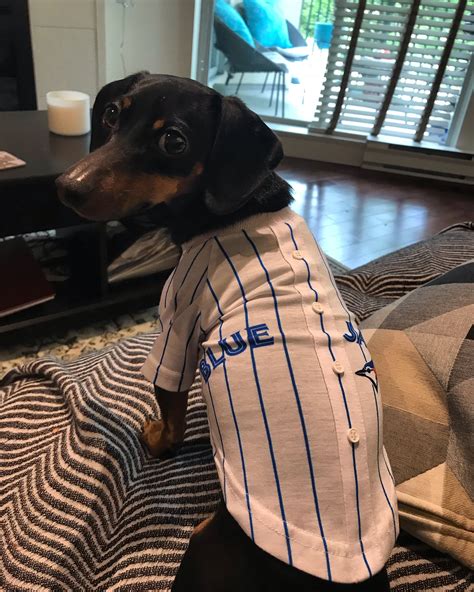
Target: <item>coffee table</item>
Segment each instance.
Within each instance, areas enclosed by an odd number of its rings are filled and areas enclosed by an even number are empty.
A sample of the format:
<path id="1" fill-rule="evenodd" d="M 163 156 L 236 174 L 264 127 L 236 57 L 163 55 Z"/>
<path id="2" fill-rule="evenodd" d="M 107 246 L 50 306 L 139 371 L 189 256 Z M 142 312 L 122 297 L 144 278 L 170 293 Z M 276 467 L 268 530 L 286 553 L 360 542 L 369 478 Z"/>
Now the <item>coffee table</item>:
<path id="1" fill-rule="evenodd" d="M 0 150 L 6 150 L 28 163 L 22 167 L 0 171 L 0 237 L 12 236 L 45 230 L 57 229 L 62 237 L 67 238 L 71 276 L 69 281 L 56 285 L 56 298 L 52 301 L 0 319 L 0 342 L 16 339 L 25 333 L 40 332 L 105 317 L 122 312 L 153 305 L 158 302 L 162 287 L 169 272 L 109 286 L 107 279 L 108 254 L 107 247 L 107 237 L 104 224 L 87 222 L 59 202 L 53 181 L 71 165 L 88 153 L 90 136 L 64 137 L 49 133 L 46 111 L 18 111 L 13 112 L 0 112 Z M 0 277 L 0 283 L 9 279 Z"/>

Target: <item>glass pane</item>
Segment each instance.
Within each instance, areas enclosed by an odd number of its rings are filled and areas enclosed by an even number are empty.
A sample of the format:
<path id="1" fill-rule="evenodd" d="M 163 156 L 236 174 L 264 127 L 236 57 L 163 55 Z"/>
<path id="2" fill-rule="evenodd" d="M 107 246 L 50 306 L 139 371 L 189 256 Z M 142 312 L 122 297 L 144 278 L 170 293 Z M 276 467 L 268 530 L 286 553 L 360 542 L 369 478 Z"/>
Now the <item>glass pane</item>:
<path id="1" fill-rule="evenodd" d="M 320 95 L 327 64 L 328 51 L 332 36 L 333 0 L 247 0 L 240 2 L 233 0 L 215 0 L 208 83 L 223 95 L 236 95 L 258 114 L 306 124 L 313 120 L 316 105 Z"/>

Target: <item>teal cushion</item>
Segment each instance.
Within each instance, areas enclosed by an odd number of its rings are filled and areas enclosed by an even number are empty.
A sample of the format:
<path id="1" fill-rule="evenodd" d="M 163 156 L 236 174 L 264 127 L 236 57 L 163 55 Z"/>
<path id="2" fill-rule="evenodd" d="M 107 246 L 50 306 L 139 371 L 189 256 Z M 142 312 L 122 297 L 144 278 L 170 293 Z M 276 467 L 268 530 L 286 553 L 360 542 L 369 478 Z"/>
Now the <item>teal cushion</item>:
<path id="1" fill-rule="evenodd" d="M 271 0 L 244 0 L 243 2 L 247 24 L 253 37 L 264 47 L 273 47 L 288 48 L 292 47 L 289 37 L 287 23 L 284 16 Z"/>
<path id="2" fill-rule="evenodd" d="M 236 9 L 231 6 L 224 0 L 216 0 L 215 9 L 215 15 L 229 28 L 238 35 L 251 46 L 255 48 L 255 43 L 247 25 Z"/>

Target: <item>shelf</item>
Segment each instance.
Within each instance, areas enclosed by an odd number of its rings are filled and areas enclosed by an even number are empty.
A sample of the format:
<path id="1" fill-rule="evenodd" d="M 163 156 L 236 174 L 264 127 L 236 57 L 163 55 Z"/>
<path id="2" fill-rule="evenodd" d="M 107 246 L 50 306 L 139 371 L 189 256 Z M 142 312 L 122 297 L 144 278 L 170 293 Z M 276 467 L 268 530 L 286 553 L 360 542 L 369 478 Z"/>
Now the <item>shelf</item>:
<path id="1" fill-rule="evenodd" d="M 48 325 L 54 326 L 54 330 L 76 326 L 80 324 L 105 317 L 104 313 L 107 312 L 106 318 L 110 318 L 111 314 L 118 314 L 152 306 L 158 304 L 162 288 L 171 270 L 143 278 L 121 282 L 116 285 L 110 285 L 107 293 L 104 297 L 75 298 L 67 282 L 62 285 L 54 285 L 57 291 L 55 299 L 0 319 L 0 342 L 3 344 L 15 341 L 27 333 L 29 337 L 36 332 L 44 332 Z"/>

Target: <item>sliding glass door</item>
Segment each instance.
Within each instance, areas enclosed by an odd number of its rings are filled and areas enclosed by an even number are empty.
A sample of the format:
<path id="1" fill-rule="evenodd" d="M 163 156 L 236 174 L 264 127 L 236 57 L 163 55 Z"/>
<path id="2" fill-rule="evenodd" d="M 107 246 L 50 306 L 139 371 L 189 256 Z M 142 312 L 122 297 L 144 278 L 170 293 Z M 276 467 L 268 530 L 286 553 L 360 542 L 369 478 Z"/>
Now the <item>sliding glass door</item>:
<path id="1" fill-rule="evenodd" d="M 332 31 L 333 5 L 334 0 L 244 0 L 215 0 L 214 7 L 209 34 L 209 67 L 206 83 L 225 95 L 237 95 L 251 108 L 266 118 L 282 120 L 306 126 L 313 120 L 315 109 L 322 89 Z"/>
<path id="2" fill-rule="evenodd" d="M 257 0 L 200 0 L 207 9 L 206 23 L 200 22 L 208 31 L 208 66 L 204 82 L 226 95 L 237 95 L 254 110 L 267 119 L 302 125 L 316 133 L 388 137 L 393 141 L 425 141 L 443 146 L 449 137 L 451 121 L 460 119 L 456 110 L 463 87 L 474 51 L 474 6 L 471 0 Z"/>

